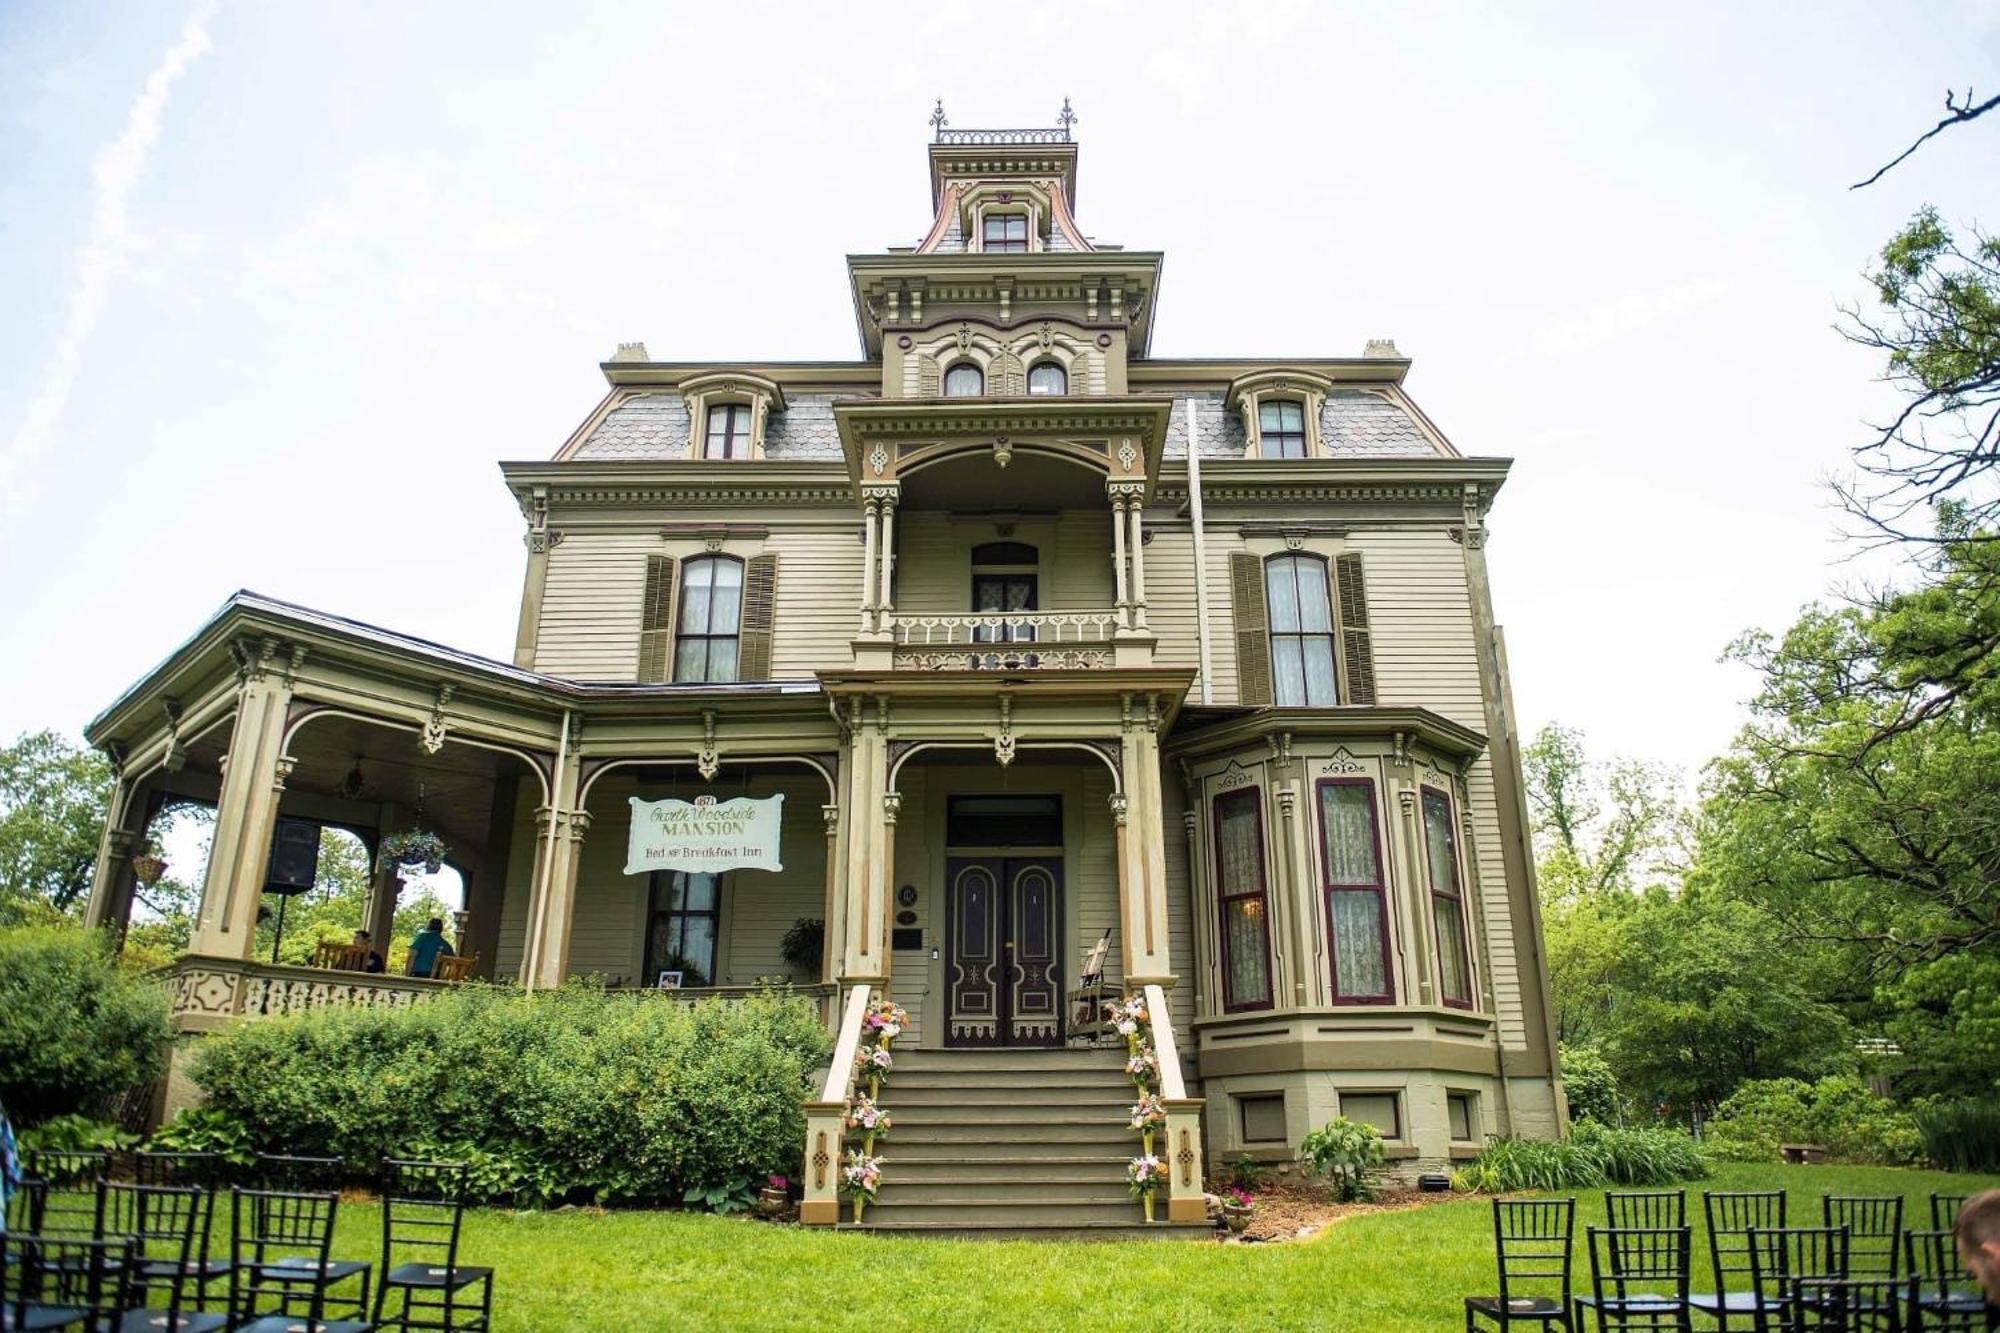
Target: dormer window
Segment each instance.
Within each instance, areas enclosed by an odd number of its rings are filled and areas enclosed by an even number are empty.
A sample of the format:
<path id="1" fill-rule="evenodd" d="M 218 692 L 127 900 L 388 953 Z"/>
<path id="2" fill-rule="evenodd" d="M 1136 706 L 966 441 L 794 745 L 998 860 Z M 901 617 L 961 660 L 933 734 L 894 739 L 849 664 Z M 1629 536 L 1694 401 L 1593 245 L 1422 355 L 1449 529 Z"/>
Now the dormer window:
<path id="1" fill-rule="evenodd" d="M 982 251 L 988 253 L 1025 253 L 1029 250 L 1028 233 L 1028 220 L 1025 214 L 989 214 L 983 218 Z"/>
<path id="2" fill-rule="evenodd" d="M 748 403 L 731 403 L 712 406 L 708 409 L 703 456 L 708 459 L 729 459 L 746 458 L 750 456 L 752 409 Z"/>
<path id="3" fill-rule="evenodd" d="M 952 366 L 946 371 L 943 381 L 944 397 L 975 397 L 984 393 L 984 376 L 980 366 L 971 362 L 961 362 Z"/>
<path id="4" fill-rule="evenodd" d="M 1304 458 L 1308 456 L 1305 416 L 1302 404 L 1296 400 L 1267 399 L 1258 403 L 1259 439 L 1262 456 L 1269 458 Z"/>
<path id="5" fill-rule="evenodd" d="M 1027 379 L 1027 389 L 1030 396 L 1061 395 L 1068 393 L 1066 369 L 1052 360 L 1036 363 L 1029 371 Z"/>

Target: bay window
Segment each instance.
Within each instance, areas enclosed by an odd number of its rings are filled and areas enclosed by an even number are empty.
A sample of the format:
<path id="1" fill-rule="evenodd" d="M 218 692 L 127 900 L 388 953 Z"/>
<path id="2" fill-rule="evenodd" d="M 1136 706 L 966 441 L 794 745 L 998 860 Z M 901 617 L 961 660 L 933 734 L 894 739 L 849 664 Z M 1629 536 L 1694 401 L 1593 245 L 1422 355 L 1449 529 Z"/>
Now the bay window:
<path id="1" fill-rule="evenodd" d="M 1260 796 L 1257 788 L 1246 788 L 1218 797 L 1214 803 L 1217 885 L 1221 930 L 1224 1009 L 1231 1011 L 1270 1008 L 1273 994 L 1269 937 L 1269 899 L 1266 891 Z"/>
<path id="2" fill-rule="evenodd" d="M 1374 783 L 1366 778 L 1323 779 L 1318 783 L 1325 901 L 1330 943 L 1332 993 L 1335 1003 L 1386 1003 L 1393 999 L 1388 940 L 1386 888 L 1382 862 Z"/>
<path id="3" fill-rule="evenodd" d="M 1457 838 L 1452 801 L 1444 792 L 1426 786 L 1421 793 L 1427 869 L 1438 962 L 1439 994 L 1448 1006 L 1470 1008 L 1473 1002 L 1467 926 L 1459 875 Z"/>

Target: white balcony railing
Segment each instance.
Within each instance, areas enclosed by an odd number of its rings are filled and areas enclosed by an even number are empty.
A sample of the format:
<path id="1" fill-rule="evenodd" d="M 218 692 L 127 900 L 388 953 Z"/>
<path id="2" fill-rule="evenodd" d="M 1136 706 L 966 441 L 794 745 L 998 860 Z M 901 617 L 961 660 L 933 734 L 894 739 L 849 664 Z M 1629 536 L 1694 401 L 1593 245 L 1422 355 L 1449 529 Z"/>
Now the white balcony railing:
<path id="1" fill-rule="evenodd" d="M 1119 627 L 1118 613 L 1111 610 L 1091 611 L 999 612 L 945 615 L 895 614 L 892 621 L 894 666 L 900 670 L 1047 670 L 1107 668 L 1113 664 L 1112 638 Z"/>

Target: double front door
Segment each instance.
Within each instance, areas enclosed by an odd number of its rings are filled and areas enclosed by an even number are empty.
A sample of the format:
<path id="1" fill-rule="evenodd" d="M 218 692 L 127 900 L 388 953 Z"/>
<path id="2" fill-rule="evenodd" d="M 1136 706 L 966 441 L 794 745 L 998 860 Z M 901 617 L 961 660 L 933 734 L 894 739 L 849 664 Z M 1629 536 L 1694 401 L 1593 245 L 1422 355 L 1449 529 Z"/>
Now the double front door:
<path id="1" fill-rule="evenodd" d="M 947 860 L 947 952 L 945 975 L 948 1009 L 947 1046 L 1058 1046 L 1062 1043 L 1061 859 L 1044 857 L 966 857 Z"/>

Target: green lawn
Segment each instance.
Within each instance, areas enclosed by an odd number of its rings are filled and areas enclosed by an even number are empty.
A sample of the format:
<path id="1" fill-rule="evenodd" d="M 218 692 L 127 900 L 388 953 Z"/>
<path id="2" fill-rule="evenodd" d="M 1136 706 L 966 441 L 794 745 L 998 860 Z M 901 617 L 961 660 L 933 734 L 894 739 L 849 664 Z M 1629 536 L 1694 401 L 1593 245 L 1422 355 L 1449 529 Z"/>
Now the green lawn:
<path id="1" fill-rule="evenodd" d="M 828 1233 L 704 1215 L 634 1212 L 602 1214 L 477 1212 L 467 1222 L 464 1261 L 497 1267 L 496 1324 L 500 1330 L 738 1328 L 823 1330 L 867 1325 L 880 1329 L 1206 1329 L 1275 1327 L 1362 1331 L 1458 1328 L 1461 1297 L 1494 1288 L 1489 1204 L 1479 1198 L 1353 1218 L 1306 1242 L 1245 1246 L 1169 1242 L 1092 1244 L 926 1241 Z M 1968 1193 L 2000 1184 L 2000 1179 L 1876 1167 L 1721 1167 L 1709 1189 L 1788 1188 L 1796 1224 L 1817 1222 L 1820 1193 L 1903 1193 L 1908 1224 L 1927 1227 L 1929 1192 Z M 370 1206 L 343 1207 L 336 1255 L 373 1258 L 380 1214 Z M 1707 1255 L 1696 1184 L 1689 1203 L 1699 1273 Z M 1578 1228 L 1603 1221 L 1600 1197 L 1579 1200 Z M 1588 1280 L 1579 1242 L 1579 1277 Z"/>

